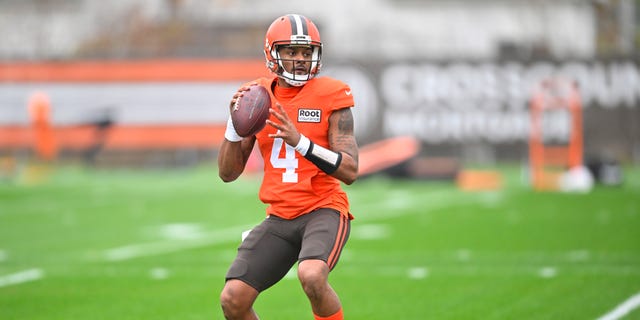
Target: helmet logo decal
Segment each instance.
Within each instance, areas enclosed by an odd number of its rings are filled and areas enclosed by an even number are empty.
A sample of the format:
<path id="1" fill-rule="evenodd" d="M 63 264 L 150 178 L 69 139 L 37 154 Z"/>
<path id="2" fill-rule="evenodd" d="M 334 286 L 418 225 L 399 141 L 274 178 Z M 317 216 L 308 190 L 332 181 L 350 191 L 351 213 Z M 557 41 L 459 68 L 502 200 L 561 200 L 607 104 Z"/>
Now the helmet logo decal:
<path id="1" fill-rule="evenodd" d="M 307 35 L 292 35 L 290 39 L 291 40 L 291 44 L 300 44 L 307 45 L 311 43 L 311 37 Z"/>

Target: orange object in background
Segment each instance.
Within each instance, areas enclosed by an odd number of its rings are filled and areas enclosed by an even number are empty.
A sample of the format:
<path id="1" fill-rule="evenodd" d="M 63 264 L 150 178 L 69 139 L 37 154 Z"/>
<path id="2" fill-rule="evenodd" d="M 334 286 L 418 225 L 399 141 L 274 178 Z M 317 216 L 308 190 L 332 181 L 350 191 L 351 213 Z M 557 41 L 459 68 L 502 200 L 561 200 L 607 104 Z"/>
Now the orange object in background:
<path id="1" fill-rule="evenodd" d="M 116 83 L 157 83 L 208 82 L 212 83 L 243 82 L 270 73 L 264 66 L 264 59 L 190 60 L 158 60 L 108 61 L 48 61 L 40 62 L 22 61 L 0 62 L 0 78 L 11 83 L 94 83 L 98 85 Z M 95 125 L 89 124 L 53 126 L 51 122 L 49 100 L 45 94 L 33 94 L 29 102 L 30 126 L 14 123 L 8 125 L 0 124 L 0 150 L 28 148 L 42 156 L 55 158 L 60 150 L 84 150 L 93 144 Z M 201 149 L 217 148 L 222 142 L 227 120 L 218 122 L 204 123 L 140 124 L 114 123 L 110 128 L 103 148 L 114 150 L 141 150 L 184 149 L 188 148 Z M 48 104 L 46 108 L 35 107 L 32 112 L 32 104 Z M 48 126 L 40 119 L 50 122 Z"/>
<path id="2" fill-rule="evenodd" d="M 557 78 L 544 80 L 533 94 L 530 107 L 531 123 L 529 146 L 529 157 L 532 183 L 534 190 L 558 190 L 560 176 L 568 170 L 582 165 L 583 147 L 582 110 L 579 92 L 575 82 Z M 570 120 L 570 128 L 567 144 L 549 145 L 544 142 L 543 117 L 545 112 L 552 110 L 565 110 L 569 112 Z"/>
<path id="3" fill-rule="evenodd" d="M 359 153 L 359 166 L 358 175 L 361 176 L 367 175 L 384 170 L 415 157 L 419 152 L 421 148 L 419 140 L 410 136 L 404 136 L 400 137 L 395 137 L 382 140 L 369 144 L 360 148 Z"/>
<path id="4" fill-rule="evenodd" d="M 50 101 L 47 95 L 41 92 L 36 92 L 29 99 L 28 107 L 32 128 L 33 136 L 32 134 L 33 148 L 38 158 L 44 161 L 51 161 L 55 159 L 57 155 L 57 147 L 55 139 L 54 132 L 51 122 L 51 112 Z"/>
<path id="5" fill-rule="evenodd" d="M 466 191 L 493 191 L 501 189 L 503 186 L 503 180 L 502 176 L 499 172 L 492 170 L 462 170 L 457 174 L 456 183 L 459 189 Z"/>
<path id="6" fill-rule="evenodd" d="M 162 82 L 203 81 L 209 82 L 216 81 L 247 81 L 261 75 L 268 76 L 269 72 L 265 67 L 263 59 L 203 60 L 160 60 L 124 61 L 95 61 L 21 62 L 0 63 L 0 78 L 17 82 L 122 82 Z"/>

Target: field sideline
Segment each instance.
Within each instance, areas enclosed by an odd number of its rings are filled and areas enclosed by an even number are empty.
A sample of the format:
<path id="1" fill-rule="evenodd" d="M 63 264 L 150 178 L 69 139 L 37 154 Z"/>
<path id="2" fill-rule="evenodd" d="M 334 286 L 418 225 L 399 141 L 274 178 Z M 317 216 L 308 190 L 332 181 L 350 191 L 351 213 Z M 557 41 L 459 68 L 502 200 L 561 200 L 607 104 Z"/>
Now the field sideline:
<path id="1" fill-rule="evenodd" d="M 472 193 L 460 191 L 450 182 L 426 182 L 392 180 L 374 176 L 345 187 L 350 196 L 354 216 L 351 238 L 330 280 L 342 298 L 346 319 L 640 319 L 640 168 L 626 168 L 623 187 L 597 187 L 589 194 L 534 193 L 520 181 L 520 169 L 509 167 L 501 169 L 507 177 L 506 187 L 499 191 Z M 257 200 L 258 180 L 248 176 L 230 184 L 221 183 L 213 166 L 165 172 L 136 170 L 102 171 L 76 167 L 55 168 L 41 185 L 0 181 L 0 319 L 223 319 L 217 301 L 227 267 L 233 258 L 242 233 L 263 219 L 264 205 Z M 311 319 L 310 308 L 293 273 L 260 297 L 255 308 L 263 319 Z"/>

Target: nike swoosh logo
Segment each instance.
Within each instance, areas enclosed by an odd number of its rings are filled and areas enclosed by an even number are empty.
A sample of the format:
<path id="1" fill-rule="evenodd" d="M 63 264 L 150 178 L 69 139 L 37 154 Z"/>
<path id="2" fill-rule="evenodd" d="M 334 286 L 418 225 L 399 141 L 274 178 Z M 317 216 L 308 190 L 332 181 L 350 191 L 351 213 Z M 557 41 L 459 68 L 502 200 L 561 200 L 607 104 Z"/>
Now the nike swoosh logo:
<path id="1" fill-rule="evenodd" d="M 345 90 L 345 94 L 348 96 L 351 95 L 351 90 Z"/>

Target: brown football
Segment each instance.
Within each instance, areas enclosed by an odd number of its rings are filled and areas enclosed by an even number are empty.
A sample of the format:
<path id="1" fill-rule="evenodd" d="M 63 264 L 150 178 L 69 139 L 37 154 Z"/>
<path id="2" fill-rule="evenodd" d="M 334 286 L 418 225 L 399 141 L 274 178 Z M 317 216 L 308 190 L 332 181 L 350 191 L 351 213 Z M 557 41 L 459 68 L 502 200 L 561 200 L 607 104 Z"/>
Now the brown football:
<path id="1" fill-rule="evenodd" d="M 259 85 L 254 85 L 249 87 L 249 90 L 244 92 L 232 109 L 231 112 L 231 118 L 237 134 L 243 137 L 249 137 L 254 135 L 264 128 L 266 121 L 269 117 L 269 109 L 271 106 L 271 98 L 266 88 Z"/>

